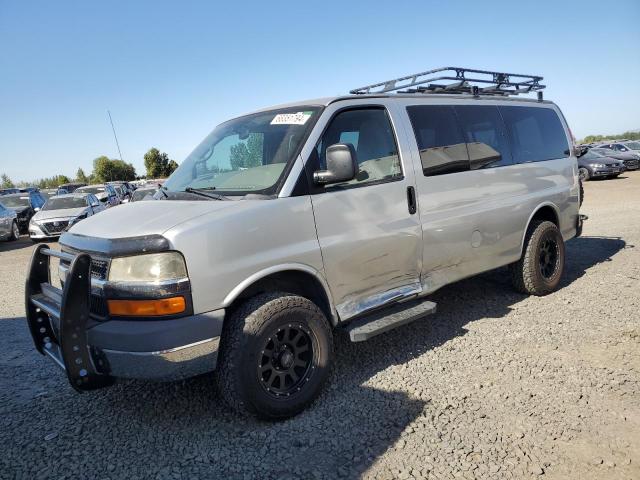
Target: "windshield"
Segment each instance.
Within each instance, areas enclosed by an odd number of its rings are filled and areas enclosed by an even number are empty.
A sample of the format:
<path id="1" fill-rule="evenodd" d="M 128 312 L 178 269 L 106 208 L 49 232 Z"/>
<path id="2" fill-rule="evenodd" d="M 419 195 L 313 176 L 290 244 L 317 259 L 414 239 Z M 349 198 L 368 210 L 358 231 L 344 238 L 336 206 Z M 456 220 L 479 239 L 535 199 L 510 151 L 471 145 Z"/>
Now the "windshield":
<path id="1" fill-rule="evenodd" d="M 292 162 L 312 126 L 319 111 L 319 107 L 297 107 L 270 111 L 246 116 L 229 121 L 218 126 L 185 160 L 163 185 L 167 191 L 181 192 L 188 188 L 220 190 L 227 195 L 243 195 L 249 193 L 273 194 L 288 164 Z"/>
<path id="2" fill-rule="evenodd" d="M 624 144 L 627 147 L 633 150 L 640 150 L 640 142 L 628 142 Z"/>
<path id="3" fill-rule="evenodd" d="M 581 158 L 588 159 L 592 159 L 603 158 L 604 156 L 592 150 L 590 150 L 581 157 Z"/>
<path id="4" fill-rule="evenodd" d="M 16 196 L 14 197 L 0 197 L 0 202 L 6 207 L 10 208 L 21 207 L 25 207 L 30 206 L 29 196 Z"/>
<path id="5" fill-rule="evenodd" d="M 100 186 L 102 187 L 83 187 L 76 190 L 78 192 L 82 192 L 86 193 L 97 194 L 105 191 L 105 187 Z"/>
<path id="6" fill-rule="evenodd" d="M 51 197 L 45 204 L 42 210 L 52 210 L 69 209 L 86 207 L 87 205 L 86 199 L 83 197 Z"/>

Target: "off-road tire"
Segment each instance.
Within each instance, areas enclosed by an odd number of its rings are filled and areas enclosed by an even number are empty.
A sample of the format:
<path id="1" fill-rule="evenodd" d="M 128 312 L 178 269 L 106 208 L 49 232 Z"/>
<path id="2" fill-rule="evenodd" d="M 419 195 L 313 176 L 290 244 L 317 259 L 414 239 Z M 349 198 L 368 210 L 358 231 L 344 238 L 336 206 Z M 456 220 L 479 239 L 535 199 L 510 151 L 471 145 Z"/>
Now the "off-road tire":
<path id="1" fill-rule="evenodd" d="M 579 183 L 580 199 L 579 206 L 581 207 L 583 203 L 584 197 L 584 188 L 583 184 L 582 179 L 579 178 Z"/>
<path id="2" fill-rule="evenodd" d="M 15 220 L 12 223 L 11 229 L 11 233 L 8 239 L 10 241 L 15 241 L 19 239 L 20 234 L 18 226 Z"/>
<path id="3" fill-rule="evenodd" d="M 300 412 L 317 397 L 330 372 L 334 357 L 332 331 L 325 315 L 317 305 L 303 297 L 282 292 L 260 294 L 247 300 L 234 311 L 225 321 L 223 329 L 216 373 L 217 386 L 221 397 L 231 408 L 242 414 L 250 414 L 269 419 L 280 419 L 290 417 Z M 263 358 L 264 348 L 278 330 L 292 324 L 301 326 L 309 335 L 312 353 L 308 371 L 309 375 L 296 391 L 289 396 L 276 397 L 268 391 L 258 372 L 259 365 Z"/>
<path id="4" fill-rule="evenodd" d="M 533 221 L 529 227 L 525 239 L 523 254 L 520 260 L 509 266 L 512 282 L 515 289 L 521 293 L 539 296 L 546 295 L 556 290 L 560 282 L 564 268 L 565 254 L 564 240 L 557 226 L 549 221 Z M 557 246 L 557 262 L 553 272 L 548 278 L 543 275 L 540 260 L 544 240 L 552 240 Z"/>

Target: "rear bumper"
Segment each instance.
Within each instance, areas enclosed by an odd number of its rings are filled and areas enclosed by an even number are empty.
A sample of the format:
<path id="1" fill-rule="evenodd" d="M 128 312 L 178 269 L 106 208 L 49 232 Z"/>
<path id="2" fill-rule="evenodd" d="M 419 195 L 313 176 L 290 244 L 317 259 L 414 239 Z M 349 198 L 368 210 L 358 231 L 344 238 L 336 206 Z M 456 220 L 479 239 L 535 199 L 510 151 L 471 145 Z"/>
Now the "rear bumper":
<path id="1" fill-rule="evenodd" d="M 73 255 L 51 250 L 44 244 L 34 250 L 25 291 L 27 319 L 36 350 L 50 358 L 66 372 L 70 384 L 78 391 L 91 390 L 112 384 L 116 377 L 168 381 L 195 376 L 215 369 L 220 336 L 224 317 L 224 310 L 166 320 L 117 320 L 97 321 L 90 316 L 90 259 L 88 254 Z M 49 256 L 56 256 L 71 261 L 63 291 L 49 284 Z"/>

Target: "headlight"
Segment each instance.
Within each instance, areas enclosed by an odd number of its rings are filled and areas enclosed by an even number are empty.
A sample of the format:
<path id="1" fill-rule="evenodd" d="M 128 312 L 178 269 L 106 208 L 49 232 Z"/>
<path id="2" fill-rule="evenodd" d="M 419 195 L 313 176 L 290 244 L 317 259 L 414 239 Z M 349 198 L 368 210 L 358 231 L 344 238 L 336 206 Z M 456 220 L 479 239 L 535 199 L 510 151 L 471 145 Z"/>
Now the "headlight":
<path id="1" fill-rule="evenodd" d="M 76 223 L 84 219 L 86 219 L 88 214 L 85 212 L 83 214 L 69 220 L 68 226 L 70 227 Z"/>
<path id="2" fill-rule="evenodd" d="M 181 279 L 187 276 L 186 266 L 183 258 L 181 254 L 177 252 L 163 252 L 165 253 L 150 254 L 135 256 L 114 258 L 111 263 L 108 277 L 109 281 L 136 282 L 152 282 Z"/>
<path id="3" fill-rule="evenodd" d="M 594 167 L 599 168 L 603 168 L 606 166 L 603 164 L 599 163 L 595 163 L 591 165 Z"/>

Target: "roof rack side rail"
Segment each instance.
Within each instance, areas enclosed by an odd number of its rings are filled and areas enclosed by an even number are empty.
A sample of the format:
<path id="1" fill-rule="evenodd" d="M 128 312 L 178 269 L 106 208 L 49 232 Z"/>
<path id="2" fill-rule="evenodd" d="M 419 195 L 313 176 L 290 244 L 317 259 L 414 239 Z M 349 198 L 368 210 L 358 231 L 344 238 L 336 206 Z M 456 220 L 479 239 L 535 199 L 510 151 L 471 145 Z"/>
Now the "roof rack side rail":
<path id="1" fill-rule="evenodd" d="M 539 82 L 543 81 L 543 76 L 510 73 L 455 67 L 442 67 L 366 86 L 351 90 L 350 93 L 358 95 L 367 94 L 377 94 L 393 92 L 402 93 L 435 93 L 485 95 L 505 96 L 523 94 L 541 90 L 546 87 Z M 432 82 L 443 82 L 450 82 L 440 84 Z"/>

